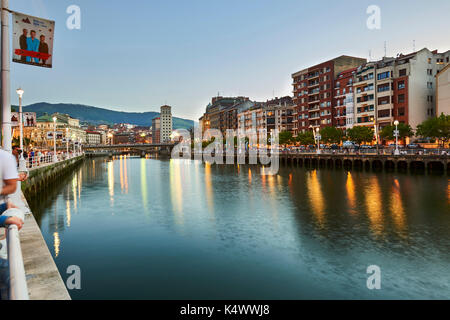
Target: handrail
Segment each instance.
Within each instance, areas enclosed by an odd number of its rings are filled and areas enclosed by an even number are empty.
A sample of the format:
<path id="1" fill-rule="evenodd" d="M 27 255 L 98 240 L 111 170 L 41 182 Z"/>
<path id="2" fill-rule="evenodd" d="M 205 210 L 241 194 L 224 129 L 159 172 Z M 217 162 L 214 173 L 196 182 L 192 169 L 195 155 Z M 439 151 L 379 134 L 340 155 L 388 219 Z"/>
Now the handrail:
<path id="1" fill-rule="evenodd" d="M 21 247 L 20 242 L 18 226 L 14 225 L 9 225 L 7 235 L 8 256 L 10 276 L 9 297 L 10 300 L 29 300 L 28 289 L 26 279 Z"/>

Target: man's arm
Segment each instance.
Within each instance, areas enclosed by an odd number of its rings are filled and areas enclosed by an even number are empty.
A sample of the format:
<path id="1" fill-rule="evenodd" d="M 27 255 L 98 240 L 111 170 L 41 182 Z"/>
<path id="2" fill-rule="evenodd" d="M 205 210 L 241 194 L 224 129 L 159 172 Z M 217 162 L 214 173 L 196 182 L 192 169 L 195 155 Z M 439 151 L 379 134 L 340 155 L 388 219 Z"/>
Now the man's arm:
<path id="1" fill-rule="evenodd" d="M 0 191 L 0 195 L 2 196 L 6 196 L 12 194 L 16 191 L 17 187 L 17 179 L 12 179 L 10 180 L 4 180 L 4 186 Z"/>

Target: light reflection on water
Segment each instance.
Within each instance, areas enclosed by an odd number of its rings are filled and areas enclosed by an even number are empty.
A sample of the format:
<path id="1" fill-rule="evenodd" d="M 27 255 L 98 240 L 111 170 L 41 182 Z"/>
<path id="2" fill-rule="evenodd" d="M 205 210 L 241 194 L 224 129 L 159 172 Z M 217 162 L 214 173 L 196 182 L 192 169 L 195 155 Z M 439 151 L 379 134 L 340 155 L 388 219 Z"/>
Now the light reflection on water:
<path id="1" fill-rule="evenodd" d="M 449 179 L 445 177 L 403 175 L 339 170 L 308 170 L 290 167 L 281 168 L 278 176 L 261 176 L 258 166 L 218 166 L 196 161 L 178 160 L 169 161 L 120 157 L 112 161 L 103 159 L 87 161 L 74 175 L 61 182 L 62 188 L 48 189 L 50 193 L 30 202 L 63 278 L 68 265 L 78 264 L 83 272 L 84 290 L 71 293 L 74 298 L 227 299 L 254 298 L 290 299 L 311 298 L 450 298 L 448 266 L 450 262 L 450 224 Z M 382 290 L 376 292 L 366 289 L 366 267 L 373 264 L 380 265 L 383 275 Z"/>

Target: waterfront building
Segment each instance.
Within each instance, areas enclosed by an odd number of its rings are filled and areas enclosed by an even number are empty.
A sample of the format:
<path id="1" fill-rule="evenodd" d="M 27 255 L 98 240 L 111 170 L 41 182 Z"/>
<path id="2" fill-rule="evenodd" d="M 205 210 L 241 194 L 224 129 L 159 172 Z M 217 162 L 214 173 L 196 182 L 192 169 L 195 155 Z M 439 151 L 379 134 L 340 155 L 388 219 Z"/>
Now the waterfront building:
<path id="1" fill-rule="evenodd" d="M 335 98 L 334 88 L 337 77 L 341 72 L 354 68 L 366 63 L 366 59 L 348 56 L 341 56 L 336 58 L 316 65 L 302 70 L 292 74 L 293 82 L 293 88 L 296 120 L 294 123 L 294 136 L 301 132 L 305 132 L 310 126 L 317 127 L 334 126 L 333 109 Z"/>
<path id="2" fill-rule="evenodd" d="M 450 64 L 448 64 L 436 75 L 436 99 L 437 103 L 436 108 L 436 113 L 438 116 L 443 113 L 450 116 Z"/>
<path id="3" fill-rule="evenodd" d="M 45 114 L 37 119 L 36 127 L 32 131 L 30 136 L 32 145 L 34 146 L 45 147 L 53 146 L 53 138 L 49 139 L 49 133 L 53 134 L 54 130 L 55 130 L 54 125 L 53 117 L 56 117 L 56 130 L 59 137 L 68 138 L 70 142 L 77 142 L 86 143 L 86 132 L 80 127 L 80 123 L 78 119 L 73 118 L 66 114 L 56 113 L 52 115 Z M 57 145 L 63 145 L 63 139 L 57 139 Z"/>
<path id="4" fill-rule="evenodd" d="M 131 132 L 120 132 L 122 133 L 118 133 L 114 134 L 113 139 L 113 144 L 117 145 L 124 144 L 131 144 L 135 143 L 135 137 L 133 133 Z"/>
<path id="5" fill-rule="evenodd" d="M 160 117 L 159 117 L 152 119 L 152 143 L 155 144 L 159 144 L 161 140 L 160 139 L 160 130 L 161 132 L 160 124 L 161 120 Z"/>
<path id="6" fill-rule="evenodd" d="M 436 76 L 444 66 L 444 61 L 450 57 L 450 51 L 440 53 L 425 48 L 420 51 L 405 55 L 399 54 L 396 58 L 385 57 L 379 61 L 367 63 L 358 68 L 354 81 L 355 119 L 355 125 L 372 126 L 376 125 L 379 130 L 397 120 L 402 123 L 408 124 L 414 129 L 425 120 L 436 115 Z"/>
<path id="7" fill-rule="evenodd" d="M 163 105 L 165 106 L 161 106 L 160 119 L 160 142 L 163 143 L 168 143 L 171 141 L 171 137 L 173 129 L 172 116 L 171 111 L 171 107 L 167 105 Z"/>
<path id="8" fill-rule="evenodd" d="M 205 113 L 199 120 L 202 127 L 202 134 L 209 129 L 218 129 L 224 134 L 226 133 L 226 129 L 232 129 L 236 130 L 238 126 L 238 114 L 244 110 L 251 108 L 255 104 L 247 97 L 226 97 L 218 96 L 212 98 L 211 102 L 207 105 Z"/>
<path id="9" fill-rule="evenodd" d="M 335 83 L 333 112 L 334 122 L 333 122 L 336 127 L 341 129 L 345 132 L 349 128 L 353 127 L 354 121 L 353 83 L 357 68 L 350 68 L 352 69 L 345 70 L 338 74 Z"/>
<path id="10" fill-rule="evenodd" d="M 292 97 L 286 96 L 281 98 L 277 98 L 270 100 L 265 103 L 264 114 L 265 125 L 265 129 L 269 132 L 274 129 L 278 130 L 278 132 L 288 131 L 294 133 L 294 124 L 296 108 L 293 102 Z"/>
<path id="11" fill-rule="evenodd" d="M 89 145 L 98 145 L 102 143 L 102 135 L 100 132 L 94 131 L 86 131 L 86 143 Z"/>

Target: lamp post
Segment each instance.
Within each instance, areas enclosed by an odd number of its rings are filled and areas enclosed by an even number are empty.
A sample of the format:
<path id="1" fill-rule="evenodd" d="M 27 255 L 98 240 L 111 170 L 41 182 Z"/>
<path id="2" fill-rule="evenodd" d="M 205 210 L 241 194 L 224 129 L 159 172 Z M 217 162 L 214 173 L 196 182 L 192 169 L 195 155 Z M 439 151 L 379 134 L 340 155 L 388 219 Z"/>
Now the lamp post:
<path id="1" fill-rule="evenodd" d="M 66 131 L 66 148 L 67 158 L 69 155 L 69 133 L 68 135 L 69 131 L 69 129 L 67 126 Z"/>
<path id="2" fill-rule="evenodd" d="M 23 147 L 23 119 L 22 102 L 22 98 L 24 93 L 23 89 L 20 88 L 16 90 L 16 92 L 19 96 L 19 117 L 20 137 L 20 150 L 22 151 L 19 158 L 19 171 L 21 172 L 25 172 L 27 171 L 26 164 L 26 160 L 24 159 L 23 152 L 24 152 Z"/>
<path id="3" fill-rule="evenodd" d="M 317 154 L 321 154 L 320 145 L 321 136 L 319 132 L 320 130 L 318 126 L 316 129 L 317 148 Z"/>
<path id="4" fill-rule="evenodd" d="M 399 122 L 400 121 L 396 120 L 395 119 L 394 124 L 396 128 L 394 132 L 394 136 L 396 139 L 396 141 L 395 146 L 396 144 L 394 155 L 399 156 L 397 155 L 401 155 L 400 154 L 398 146 L 399 131 L 398 128 Z"/>
<path id="5" fill-rule="evenodd" d="M 54 142 L 54 149 L 53 162 L 57 162 L 56 145 L 56 122 L 57 120 L 56 115 L 54 118 L 53 116 L 54 128 L 53 138 Z"/>

